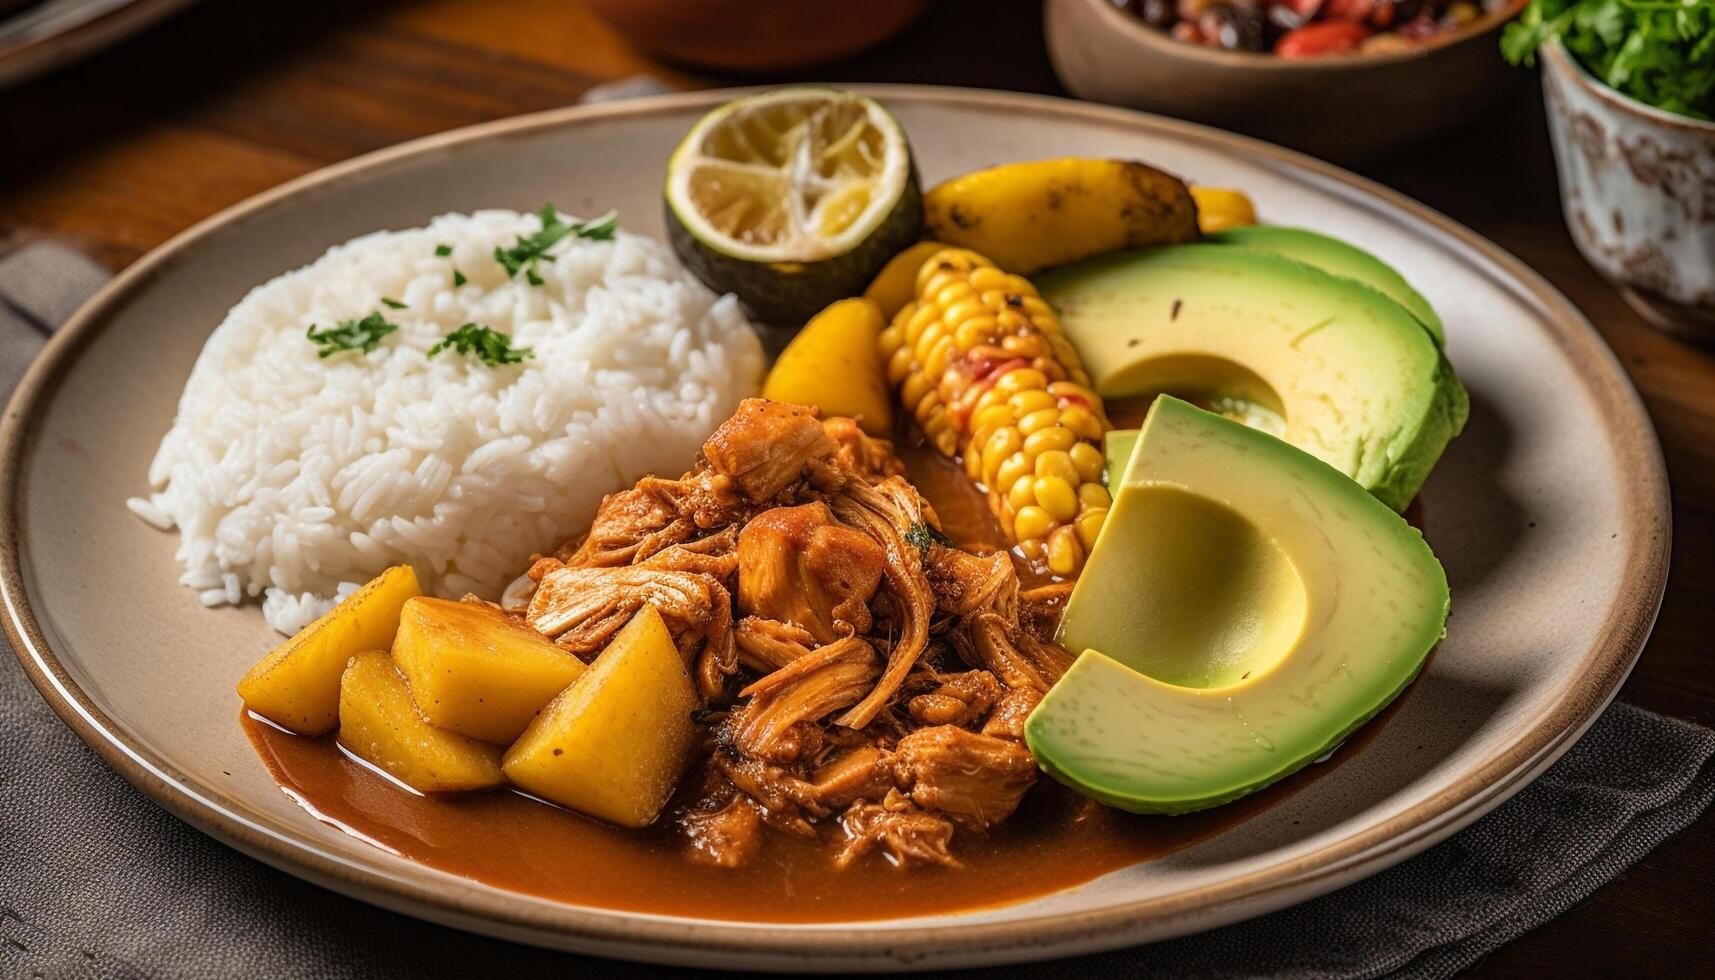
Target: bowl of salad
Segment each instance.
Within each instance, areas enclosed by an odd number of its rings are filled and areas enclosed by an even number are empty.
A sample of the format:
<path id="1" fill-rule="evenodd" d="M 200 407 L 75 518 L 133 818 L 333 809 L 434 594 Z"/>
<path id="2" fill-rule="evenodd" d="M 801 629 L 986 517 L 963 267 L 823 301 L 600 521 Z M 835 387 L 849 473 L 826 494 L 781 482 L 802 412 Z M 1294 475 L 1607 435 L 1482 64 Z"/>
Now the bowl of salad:
<path id="1" fill-rule="evenodd" d="M 1494 101 L 1509 83 L 1494 33 L 1520 10 L 1524 0 L 1047 0 L 1044 19 L 1050 54 L 1061 81 L 1077 97 L 1187 118 L 1244 132 L 1346 164 L 1373 159 L 1468 122 Z"/>
<path id="2" fill-rule="evenodd" d="M 1511 61 L 1541 63 L 1548 122 L 1556 159 L 1564 214 L 1575 244 L 1592 266 L 1621 289 L 1628 302 L 1655 325 L 1705 343 L 1715 344 L 1715 0 L 1534 0 L 1503 37 L 1503 49 Z"/>

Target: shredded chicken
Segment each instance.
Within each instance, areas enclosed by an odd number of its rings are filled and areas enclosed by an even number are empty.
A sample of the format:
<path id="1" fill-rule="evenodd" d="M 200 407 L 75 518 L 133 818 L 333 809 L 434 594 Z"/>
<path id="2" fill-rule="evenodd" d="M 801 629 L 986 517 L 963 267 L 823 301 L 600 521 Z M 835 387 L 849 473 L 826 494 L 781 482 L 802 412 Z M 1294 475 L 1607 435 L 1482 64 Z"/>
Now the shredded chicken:
<path id="1" fill-rule="evenodd" d="M 897 635 L 880 681 L 865 699 L 835 721 L 853 729 L 867 725 L 894 695 L 927 643 L 929 621 L 934 609 L 934 597 L 924 573 L 920 549 L 905 537 L 915 528 L 923 526 L 926 504 L 912 486 L 901 477 L 889 477 L 874 485 L 854 482 L 831 504 L 836 515 L 880 541 L 885 554 L 885 590 Z"/>
<path id="2" fill-rule="evenodd" d="M 871 536 L 835 521 L 825 502 L 817 502 L 768 510 L 746 524 L 738 539 L 738 607 L 744 613 L 789 623 L 808 631 L 818 643 L 831 643 L 839 636 L 867 632 L 872 622 L 868 604 L 879 584 L 885 557 L 881 546 Z"/>
<path id="3" fill-rule="evenodd" d="M 1021 742 L 971 732 L 950 724 L 916 730 L 899 741 L 895 754 L 895 778 L 911 801 L 926 810 L 941 813 L 959 825 L 980 830 L 1006 818 L 1016 809 L 1024 794 L 1035 782 L 1037 773 L 1034 758 Z"/>
<path id="4" fill-rule="evenodd" d="M 816 639 L 807 630 L 791 624 L 747 615 L 735 625 L 735 641 L 740 651 L 741 661 L 746 668 L 761 673 L 777 670 L 808 654 Z"/>
<path id="5" fill-rule="evenodd" d="M 862 638 L 848 637 L 814 651 L 761 678 L 739 692 L 739 696 L 750 700 L 729 719 L 731 745 L 745 755 L 773 762 L 793 762 L 814 754 L 822 745 L 821 730 L 816 723 L 834 711 L 852 705 L 870 689 L 878 669 L 873 649 Z"/>
<path id="6" fill-rule="evenodd" d="M 702 447 L 713 471 L 731 479 L 752 503 L 769 502 L 808 471 L 819 475 L 832 474 L 828 461 L 839 449 L 816 418 L 815 410 L 807 407 L 747 398 L 732 417 L 715 431 Z"/>
<path id="7" fill-rule="evenodd" d="M 935 511 L 910 482 L 890 443 L 864 434 L 851 419 L 818 420 L 813 408 L 747 400 L 706 442 L 695 468 L 677 479 L 650 477 L 604 500 L 586 536 L 534 561 L 508 608 L 523 608 L 525 623 L 581 656 L 595 655 L 644 603 L 660 611 L 709 708 L 697 714 L 707 742 L 674 803 L 671 817 L 692 859 L 731 869 L 755 859 L 772 832 L 827 839 L 838 868 L 863 859 L 957 867 L 956 836 L 983 833 L 1013 813 L 1038 776 L 1023 738 L 1024 721 L 1072 659 L 1051 640 L 1066 590 L 1056 586 L 1023 591 L 1011 554 L 962 551 L 941 535 Z"/>
<path id="8" fill-rule="evenodd" d="M 834 858 L 836 866 L 843 868 L 880 846 L 890 861 L 898 866 L 913 863 L 933 864 L 955 868 L 961 866 L 949 850 L 955 827 L 948 819 L 898 802 L 895 794 L 881 803 L 858 803 L 846 810 L 839 819 L 847 841 Z"/>

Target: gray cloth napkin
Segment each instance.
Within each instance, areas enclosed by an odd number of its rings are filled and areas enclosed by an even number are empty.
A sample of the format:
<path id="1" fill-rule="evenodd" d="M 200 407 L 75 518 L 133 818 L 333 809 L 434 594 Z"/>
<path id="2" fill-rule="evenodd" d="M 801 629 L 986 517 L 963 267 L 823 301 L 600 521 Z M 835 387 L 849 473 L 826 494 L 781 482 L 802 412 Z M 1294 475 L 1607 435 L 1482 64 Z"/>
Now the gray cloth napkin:
<path id="1" fill-rule="evenodd" d="M 491 975 L 562 977 L 582 971 L 625 970 L 628 975 L 677 977 L 683 970 L 625 966 L 468 935 L 371 907 L 293 878 L 218 844 L 162 810 L 112 771 L 53 715 L 10 656 L 0 654 L 0 900 L 0 974 L 23 977 L 136 977 L 461 978 Z M 1613 705 L 1578 744 L 1542 777 L 1474 825 L 1414 859 L 1333 894 L 1245 923 L 1152 946 L 993 972 L 1025 978 L 1156 975 L 1231 978 L 1260 976 L 1298 978 L 1448 977 L 1588 896 L 1697 817 L 1715 797 L 1715 732 L 1622 704 Z M 9 391 L 49 325 L 60 322 L 106 275 L 87 259 L 61 246 L 39 245 L 0 261 L 0 391 Z"/>

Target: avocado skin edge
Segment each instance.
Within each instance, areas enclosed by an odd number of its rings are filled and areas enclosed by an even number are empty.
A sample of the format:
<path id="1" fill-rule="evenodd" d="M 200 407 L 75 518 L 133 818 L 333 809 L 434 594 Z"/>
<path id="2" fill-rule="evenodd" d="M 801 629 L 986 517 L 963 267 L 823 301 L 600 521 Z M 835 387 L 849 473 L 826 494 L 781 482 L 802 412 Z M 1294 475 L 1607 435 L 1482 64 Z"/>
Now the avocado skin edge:
<path id="1" fill-rule="evenodd" d="M 1421 489 L 1450 442 L 1461 433 L 1469 415 L 1469 396 L 1442 350 L 1434 379 L 1433 410 L 1426 415 L 1410 443 L 1397 454 L 1384 479 L 1369 488 L 1371 493 L 1397 512 L 1405 509 Z"/>
<path id="2" fill-rule="evenodd" d="M 1419 676 L 1435 649 L 1433 645 L 1400 684 L 1373 707 L 1320 747 L 1263 780 L 1208 797 L 1150 803 L 1109 793 L 1080 781 L 1061 770 L 1032 749 L 1041 770 L 1058 782 L 1099 803 L 1136 814 L 1176 816 L 1218 807 L 1264 789 L 1290 776 L 1339 748 L 1345 740 L 1392 704 Z M 1445 638 L 1445 624 L 1450 605 L 1450 597 L 1442 615 L 1443 625 L 1436 643 Z M 1029 746 L 1030 724 L 1026 720 L 1026 741 Z"/>

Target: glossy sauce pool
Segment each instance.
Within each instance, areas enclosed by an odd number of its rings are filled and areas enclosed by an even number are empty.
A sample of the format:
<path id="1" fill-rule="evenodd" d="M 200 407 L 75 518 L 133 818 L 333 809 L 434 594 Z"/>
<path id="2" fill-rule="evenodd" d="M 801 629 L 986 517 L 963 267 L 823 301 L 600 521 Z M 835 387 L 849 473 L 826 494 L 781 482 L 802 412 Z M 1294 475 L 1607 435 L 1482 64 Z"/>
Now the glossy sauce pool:
<path id="1" fill-rule="evenodd" d="M 963 868 L 897 868 L 874 856 L 840 872 L 832 867 L 830 844 L 773 833 L 748 866 L 728 871 L 687 860 L 682 840 L 665 827 L 634 831 L 612 827 L 508 790 L 430 797 L 413 793 L 344 754 L 332 738 L 297 737 L 246 715 L 241 724 L 259 756 L 283 791 L 317 820 L 411 860 L 497 887 L 573 904 L 647 913 L 735 920 L 801 923 L 881 919 L 955 911 L 1017 902 L 1081 884 L 1103 874 L 1164 855 L 1251 818 L 1336 767 L 1369 740 L 1401 702 L 1397 701 L 1322 763 L 1310 766 L 1269 789 L 1218 809 L 1178 817 L 1132 815 L 1096 805 L 1043 777 L 1014 815 L 986 835 L 960 831 L 952 846 Z M 906 450 L 913 478 L 933 503 L 949 535 L 964 544 L 994 546 L 1000 537 L 983 500 L 955 465 L 925 450 Z"/>

